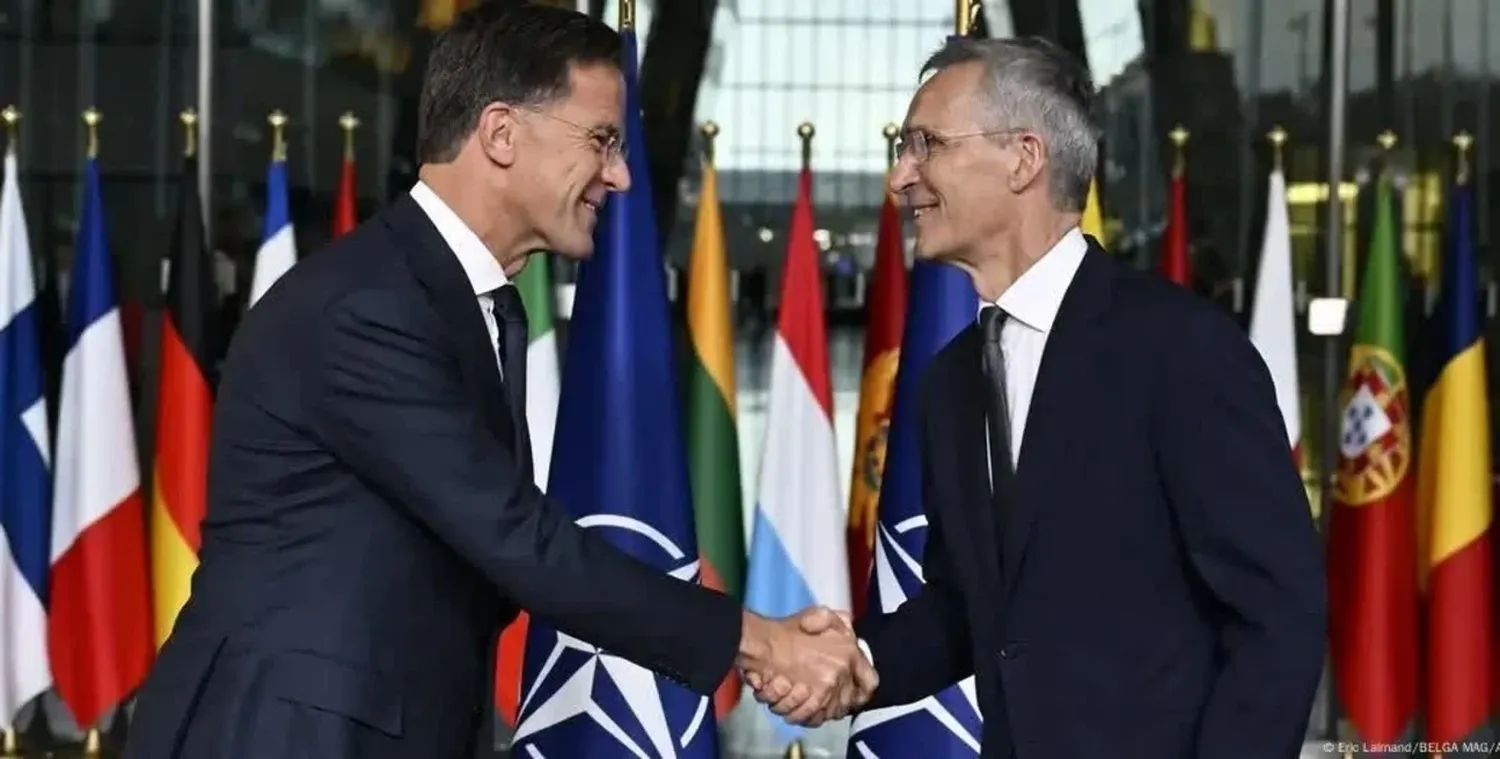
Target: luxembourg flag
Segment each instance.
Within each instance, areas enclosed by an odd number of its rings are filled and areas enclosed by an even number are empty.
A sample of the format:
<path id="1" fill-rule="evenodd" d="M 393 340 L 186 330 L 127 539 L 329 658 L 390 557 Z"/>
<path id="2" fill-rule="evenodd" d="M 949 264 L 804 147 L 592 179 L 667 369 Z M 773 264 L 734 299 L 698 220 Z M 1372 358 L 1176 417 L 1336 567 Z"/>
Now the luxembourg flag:
<path id="1" fill-rule="evenodd" d="M 810 168 L 803 167 L 790 223 L 788 252 L 784 265 L 779 317 L 773 350 L 767 423 L 746 581 L 746 607 L 765 616 L 785 617 L 815 604 L 846 611 L 852 607 L 845 536 L 846 512 L 839 491 L 832 413 L 832 398 L 823 297 L 813 233 Z M 800 730 L 761 707 L 785 741 L 798 737 Z M 839 721 L 822 730 L 841 749 L 847 733 L 847 721 Z"/>
<path id="2" fill-rule="evenodd" d="M 291 269 L 297 261 L 294 231 L 288 208 L 285 158 L 277 156 L 271 161 L 267 176 L 267 202 L 263 230 L 263 240 L 256 254 L 248 302 L 248 306 L 253 306 L 281 276 Z"/>
<path id="3" fill-rule="evenodd" d="M 86 165 L 84 197 L 67 309 L 67 345 L 61 381 L 51 555 L 52 564 L 48 646 L 57 691 L 80 727 L 94 727 L 106 711 L 122 703 L 143 681 L 153 658 L 154 647 L 148 577 L 144 508 L 128 388 L 120 315 L 114 289 L 114 272 L 106 242 L 97 163 L 91 156 Z"/>
<path id="4" fill-rule="evenodd" d="M 37 292 L 33 276 L 27 229 L 21 205 L 16 154 L 11 148 L 4 155 L 4 179 L 0 194 L 0 730 L 12 727 L 18 710 L 52 685 L 46 645 L 46 612 L 50 518 L 49 432 L 39 338 Z"/>

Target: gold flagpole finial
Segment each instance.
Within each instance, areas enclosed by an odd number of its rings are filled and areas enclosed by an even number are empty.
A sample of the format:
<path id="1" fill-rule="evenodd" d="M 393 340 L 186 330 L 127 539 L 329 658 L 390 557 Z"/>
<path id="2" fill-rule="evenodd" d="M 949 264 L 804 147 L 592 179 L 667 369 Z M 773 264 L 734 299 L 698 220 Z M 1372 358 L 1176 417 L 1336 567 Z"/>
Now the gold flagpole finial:
<path id="1" fill-rule="evenodd" d="M 90 107 L 83 112 L 82 119 L 86 126 L 86 157 L 91 158 L 97 158 L 99 146 L 98 133 L 98 126 L 102 120 L 102 115 L 96 108 Z"/>
<path id="2" fill-rule="evenodd" d="M 1457 161 L 1455 181 L 1462 184 L 1469 182 L 1470 166 L 1469 154 L 1474 142 L 1473 136 L 1466 131 L 1461 130 L 1451 138 L 1457 152 Z"/>
<path id="3" fill-rule="evenodd" d="M 0 737 L 0 757 L 9 758 L 19 757 L 19 740 L 15 729 L 12 727 L 5 729 Z M 5 112 L 7 115 L 14 108 L 7 108 Z"/>
<path id="4" fill-rule="evenodd" d="M 633 30 L 635 26 L 636 14 L 635 0 L 619 0 L 618 13 L 618 29 L 622 32 L 629 30 Z"/>
<path id="5" fill-rule="evenodd" d="M 897 143 L 900 133 L 900 127 L 894 123 L 889 123 L 883 128 L 882 132 L 887 144 L 887 156 L 888 168 L 895 165 L 897 158 Z"/>
<path id="6" fill-rule="evenodd" d="M 13 105 L 7 105 L 0 113 L 0 118 L 4 124 L 7 142 L 6 152 L 13 153 L 17 151 L 19 123 L 21 119 L 21 112 Z"/>
<path id="7" fill-rule="evenodd" d="M 85 739 L 84 756 L 89 757 L 96 757 L 101 755 L 101 741 L 99 732 L 96 727 L 88 730 Z"/>
<path id="8" fill-rule="evenodd" d="M 982 5 L 981 0 L 970 0 L 966 13 L 967 15 L 967 29 L 966 34 L 972 34 L 978 25 L 978 18 L 982 10 Z"/>
<path id="9" fill-rule="evenodd" d="M 1397 143 L 1398 139 L 1395 133 L 1388 129 L 1377 135 L 1377 142 L 1384 150 L 1389 151 L 1393 149 Z"/>
<path id="10" fill-rule="evenodd" d="M 1185 147 L 1191 134 L 1180 122 L 1169 132 L 1168 136 L 1175 146 L 1173 168 L 1173 176 L 1179 176 L 1185 172 Z"/>
<path id="11" fill-rule="evenodd" d="M 191 158 L 196 155 L 197 143 L 197 131 L 198 117 L 194 109 L 188 108 L 179 113 L 179 117 L 184 129 L 184 157 Z"/>
<path id="12" fill-rule="evenodd" d="M 338 122 L 343 132 L 343 143 L 344 157 L 350 160 L 354 159 L 354 131 L 362 124 L 352 111 L 345 111 L 339 118 Z"/>
<path id="13" fill-rule="evenodd" d="M 272 161 L 285 161 L 287 157 L 287 148 L 285 136 L 285 126 L 288 120 L 287 116 L 280 109 L 270 112 L 267 120 L 273 130 L 272 155 Z"/>
<path id="14" fill-rule="evenodd" d="M 1272 146 L 1273 168 L 1278 171 L 1283 170 L 1283 149 L 1288 136 L 1286 130 L 1278 124 L 1267 134 L 1267 138 Z"/>
<path id="15" fill-rule="evenodd" d="M 801 140 L 802 154 L 802 163 L 804 168 L 810 167 L 811 161 L 811 146 L 812 140 L 815 134 L 815 129 L 812 123 L 808 122 L 802 122 L 797 129 L 797 134 Z"/>
<path id="16" fill-rule="evenodd" d="M 803 759 L 804 755 L 802 745 L 800 741 L 796 741 L 789 746 L 784 756 L 784 759 Z"/>
<path id="17" fill-rule="evenodd" d="M 707 121 L 700 128 L 700 132 L 703 138 L 705 159 L 711 164 L 716 160 L 714 151 L 715 145 L 715 141 L 720 132 L 720 127 L 715 121 Z"/>
<path id="18" fill-rule="evenodd" d="M 969 35 L 971 28 L 970 0 L 955 0 L 955 33 L 961 37 L 965 37 Z"/>

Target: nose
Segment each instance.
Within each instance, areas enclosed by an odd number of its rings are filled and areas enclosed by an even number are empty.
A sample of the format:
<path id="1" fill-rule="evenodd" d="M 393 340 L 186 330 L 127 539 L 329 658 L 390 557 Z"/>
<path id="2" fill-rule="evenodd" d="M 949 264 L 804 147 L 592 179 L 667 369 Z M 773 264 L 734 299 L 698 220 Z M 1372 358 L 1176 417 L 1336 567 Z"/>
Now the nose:
<path id="1" fill-rule="evenodd" d="M 888 181 L 889 189 L 898 196 L 916 184 L 918 176 L 914 159 L 907 153 L 898 157 L 890 172 Z"/>
<path id="2" fill-rule="evenodd" d="M 611 192 L 623 193 L 629 190 L 631 185 L 631 177 L 628 164 L 623 156 L 617 156 L 606 162 L 604 167 L 602 178 L 605 184 Z"/>

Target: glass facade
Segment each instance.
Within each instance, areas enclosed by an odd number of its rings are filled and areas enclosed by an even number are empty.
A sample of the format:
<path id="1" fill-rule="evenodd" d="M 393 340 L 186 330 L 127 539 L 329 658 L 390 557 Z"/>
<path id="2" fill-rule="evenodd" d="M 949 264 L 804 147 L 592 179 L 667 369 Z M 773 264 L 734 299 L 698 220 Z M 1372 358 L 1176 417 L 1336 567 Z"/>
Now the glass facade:
<path id="1" fill-rule="evenodd" d="M 1500 136 L 1500 7 L 1487 0 L 1350 0 L 1348 85 L 1338 289 L 1326 275 L 1329 67 L 1328 0 L 986 0 L 985 24 L 992 35 L 1045 34 L 1085 58 L 1099 87 L 1103 135 L 1100 181 L 1107 245 L 1143 268 L 1155 265 L 1165 218 L 1173 125 L 1188 128 L 1189 217 L 1195 288 L 1246 320 L 1261 242 L 1271 128 L 1283 127 L 1299 316 L 1312 296 L 1353 291 L 1368 231 L 1367 190 L 1383 166 L 1398 176 L 1415 384 L 1421 384 L 1421 315 L 1431 301 L 1456 131 L 1472 133 L 1485 324 L 1493 328 L 1496 305 L 1494 245 Z M 328 239 L 344 138 L 337 121 L 347 110 L 361 120 L 354 144 L 359 208 L 365 216 L 414 182 L 415 115 L 422 62 L 435 35 L 469 0 L 11 0 L 0 3 L 0 106 L 13 103 L 24 113 L 19 135 L 22 193 L 41 278 L 55 299 L 65 295 L 80 204 L 85 107 L 102 112 L 99 158 L 110 246 L 116 257 L 133 360 L 140 432 L 148 440 L 161 268 L 181 180 L 181 109 L 197 108 L 205 128 L 204 195 L 228 323 L 241 314 L 263 222 L 273 109 L 285 112 L 291 212 L 299 251 L 306 256 Z M 692 122 L 721 125 L 716 151 L 735 297 L 742 466 L 748 515 L 753 508 L 785 232 L 800 162 L 797 124 L 814 123 L 814 199 L 828 304 L 840 478 L 847 488 L 863 341 L 864 298 L 886 165 L 883 125 L 902 119 L 922 62 L 954 28 L 954 2 L 895 0 L 717 0 Z M 1308 486 L 1317 502 L 1324 439 L 1326 343 L 1304 336 L 1300 348 Z M 667 265 L 679 272 L 689 259 L 702 147 L 694 138 L 678 175 L 653 178 L 671 185 L 679 206 L 664 240 Z M 693 0 L 640 0 L 636 14 L 644 43 L 673 45 L 649 32 Z M 559 0 L 614 21 L 617 0 Z M 1376 143 L 1386 129 L 1398 137 L 1391 152 Z M 53 715 L 57 732 L 77 737 L 63 716 Z"/>

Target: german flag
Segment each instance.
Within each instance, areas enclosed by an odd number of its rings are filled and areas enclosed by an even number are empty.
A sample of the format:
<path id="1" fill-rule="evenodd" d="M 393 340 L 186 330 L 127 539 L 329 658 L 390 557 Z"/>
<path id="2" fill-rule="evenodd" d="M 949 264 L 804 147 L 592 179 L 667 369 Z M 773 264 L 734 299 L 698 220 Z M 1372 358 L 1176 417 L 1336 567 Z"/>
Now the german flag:
<path id="1" fill-rule="evenodd" d="M 157 410 L 150 535 L 155 633 L 158 649 L 170 634 L 177 615 L 189 596 L 191 576 L 197 565 L 200 542 L 200 523 L 206 512 L 207 467 L 212 407 L 209 373 L 211 348 L 216 344 L 213 333 L 216 294 L 202 224 L 201 202 L 197 186 L 196 153 L 190 136 L 182 173 L 179 206 L 170 256 L 169 283 L 162 323 L 160 374 Z"/>
<path id="2" fill-rule="evenodd" d="M 1424 400 L 1418 466 L 1419 551 L 1426 604 L 1426 653 L 1424 661 L 1427 740 L 1449 742 L 1471 737 L 1490 718 L 1492 566 L 1490 538 L 1493 505 L 1490 481 L 1491 458 L 1484 340 L 1473 229 L 1473 196 L 1467 166 L 1461 164 L 1449 203 L 1448 249 L 1441 271 L 1440 297 L 1432 316 L 1436 374 Z"/>

